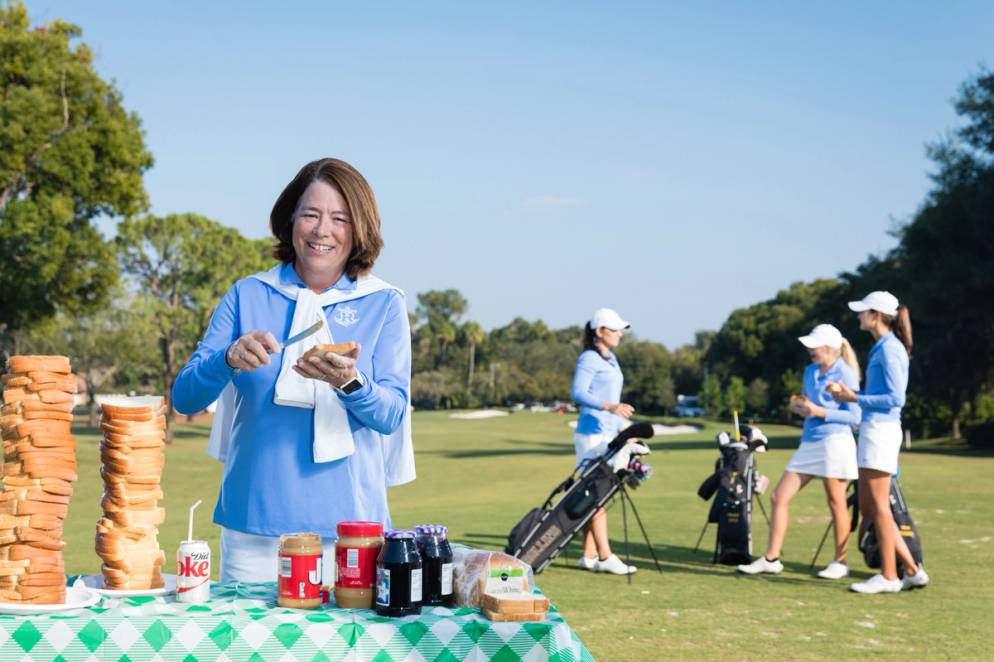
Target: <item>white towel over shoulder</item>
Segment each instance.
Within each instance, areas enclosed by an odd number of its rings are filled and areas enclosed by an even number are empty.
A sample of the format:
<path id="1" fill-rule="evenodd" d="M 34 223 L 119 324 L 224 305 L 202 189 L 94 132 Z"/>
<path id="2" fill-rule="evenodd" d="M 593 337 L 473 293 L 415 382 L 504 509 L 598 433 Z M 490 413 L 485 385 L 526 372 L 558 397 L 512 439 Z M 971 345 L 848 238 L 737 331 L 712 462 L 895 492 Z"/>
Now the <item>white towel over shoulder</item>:
<path id="1" fill-rule="evenodd" d="M 335 461 L 354 453 L 354 442 L 345 407 L 333 389 L 315 380 L 302 377 L 292 369 L 300 356 L 314 345 L 335 342 L 327 324 L 309 338 L 285 349 L 274 395 L 274 404 L 314 409 L 315 434 L 313 444 L 313 458 L 316 463 Z M 403 296 L 403 292 L 374 276 L 360 276 L 354 290 L 346 291 L 331 289 L 321 294 L 290 284 L 281 284 L 278 265 L 272 269 L 252 276 L 296 302 L 290 332 L 291 336 L 302 331 L 324 317 L 323 308 L 329 305 L 356 299 L 384 289 L 394 289 Z M 392 435 L 384 436 L 385 471 L 388 485 L 399 485 L 415 479 L 414 458 L 409 409 L 404 415 L 400 428 Z M 229 382 L 219 397 L 208 444 L 208 454 L 225 463 L 230 446 L 235 404 L 235 387 Z"/>

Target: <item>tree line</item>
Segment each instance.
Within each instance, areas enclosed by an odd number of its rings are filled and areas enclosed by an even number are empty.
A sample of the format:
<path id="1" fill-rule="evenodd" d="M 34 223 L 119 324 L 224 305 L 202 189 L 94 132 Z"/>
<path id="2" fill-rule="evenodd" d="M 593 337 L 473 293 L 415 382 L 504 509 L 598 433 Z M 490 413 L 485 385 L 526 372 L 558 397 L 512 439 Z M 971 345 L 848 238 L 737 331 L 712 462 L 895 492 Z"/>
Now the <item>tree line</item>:
<path id="1" fill-rule="evenodd" d="M 80 42 L 80 28 L 58 20 L 33 28 L 22 2 L 0 4 L 0 328 L 0 352 L 67 353 L 93 393 L 131 391 L 170 394 L 172 382 L 207 326 L 213 307 L 235 280 L 273 265 L 270 239 L 249 240 L 234 229 L 195 213 L 151 216 L 142 176 L 153 164 L 137 114 L 124 108 L 121 92 L 94 72 L 90 48 Z M 699 331 L 692 343 L 675 348 L 629 335 L 616 351 L 626 377 L 623 399 L 644 413 L 666 413 L 680 394 L 699 394 L 708 414 L 721 415 L 733 408 L 755 417 L 786 416 L 785 400 L 800 389 L 800 374 L 808 358 L 795 339 L 820 322 L 836 323 L 865 360 L 871 338 L 859 330 L 845 303 L 875 289 L 889 289 L 910 307 L 916 334 L 906 419 L 919 434 L 959 433 L 961 424 L 994 419 L 994 136 L 994 75 L 984 70 L 963 84 L 954 105 L 964 124 L 930 149 L 933 187 L 913 217 L 895 231 L 896 247 L 884 255 L 869 257 L 851 273 L 790 285 L 770 299 L 733 311 L 718 331 Z M 424 292 L 412 297 L 413 405 L 422 408 L 471 407 L 570 400 L 571 376 L 580 347 L 581 325 L 552 329 L 540 320 L 517 319 L 488 331 L 468 317 L 469 301 L 453 289 Z M 116 236 L 106 241 L 93 225 L 99 215 L 119 218 Z"/>
<path id="2" fill-rule="evenodd" d="M 800 370 L 807 360 L 795 340 L 818 322 L 829 322 L 838 326 L 864 360 L 873 339 L 862 331 L 845 304 L 875 290 L 889 290 L 910 308 L 914 334 L 908 401 L 902 419 L 915 433 L 924 436 L 949 433 L 959 438 L 963 422 L 976 425 L 977 441 L 989 444 L 994 434 L 994 318 L 994 80 L 994 73 L 983 70 L 963 83 L 953 104 L 963 123 L 944 139 L 927 147 L 933 165 L 931 189 L 913 216 L 893 231 L 898 245 L 882 256 L 870 256 L 853 271 L 807 283 L 794 283 L 768 300 L 732 312 L 715 337 L 704 359 L 710 371 L 703 387 L 704 398 L 713 408 L 722 383 L 770 393 L 767 405 L 782 406 L 791 392 L 798 391 Z"/>

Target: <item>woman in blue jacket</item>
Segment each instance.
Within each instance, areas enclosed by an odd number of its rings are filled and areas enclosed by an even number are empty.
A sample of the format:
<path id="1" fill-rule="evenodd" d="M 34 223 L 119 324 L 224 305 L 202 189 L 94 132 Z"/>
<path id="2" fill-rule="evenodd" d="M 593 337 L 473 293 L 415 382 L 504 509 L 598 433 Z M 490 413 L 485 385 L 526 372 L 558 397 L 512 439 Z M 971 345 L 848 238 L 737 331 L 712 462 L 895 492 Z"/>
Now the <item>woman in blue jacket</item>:
<path id="1" fill-rule="evenodd" d="M 173 402 L 180 413 L 193 413 L 218 400 L 209 449 L 225 465 L 213 521 L 221 526 L 221 581 L 275 582 L 280 534 L 290 531 L 316 531 L 324 538 L 325 568 L 333 568 L 335 527 L 340 520 L 363 519 L 391 524 L 386 487 L 413 479 L 413 453 L 407 442 L 411 349 L 407 310 L 402 292 L 369 273 L 382 247 L 379 212 L 370 186 L 358 171 L 343 161 L 325 158 L 305 165 L 279 196 L 269 218 L 279 265 L 237 281 L 218 304 L 202 341 L 179 374 L 173 389 Z M 305 357 L 305 351 L 317 344 L 355 340 L 356 346 L 346 354 L 322 353 Z M 319 332 L 286 347 L 282 342 L 318 322 L 323 322 Z"/>
<path id="2" fill-rule="evenodd" d="M 841 579 L 849 574 L 846 558 L 850 533 L 850 518 L 846 500 L 846 489 L 850 480 L 855 480 L 858 476 L 856 445 L 852 429 L 860 420 L 860 407 L 853 402 L 839 403 L 831 397 L 827 387 L 841 382 L 853 390 L 858 389 L 859 367 L 854 351 L 836 327 L 821 323 L 808 335 L 798 338 L 808 351 L 812 361 L 803 373 L 803 396 L 791 398 L 790 410 L 805 419 L 799 447 L 790 460 L 772 496 L 772 517 L 766 553 L 749 564 L 739 565 L 737 571 L 749 574 L 769 573 L 778 574 L 784 569 L 779 557 L 788 525 L 788 506 L 793 497 L 814 478 L 821 478 L 827 496 L 835 530 L 835 553 L 832 562 L 817 575 L 826 579 Z"/>
<path id="3" fill-rule="evenodd" d="M 909 357 L 912 349 L 912 335 L 909 311 L 890 292 L 877 291 L 869 294 L 863 300 L 849 303 L 850 309 L 858 313 L 860 329 L 869 332 L 876 341 L 868 356 L 865 388 L 858 393 L 844 385 L 834 396 L 839 402 L 856 402 L 862 410 L 858 450 L 860 508 L 864 518 L 874 523 L 880 550 L 881 572 L 868 580 L 849 586 L 854 591 L 864 593 L 898 592 L 903 589 L 924 587 L 930 581 L 925 570 L 916 564 L 896 526 L 890 506 L 890 489 L 892 476 L 897 473 L 902 434 L 900 418 L 908 382 Z M 903 580 L 897 577 L 896 558 L 899 554 L 907 572 Z"/>
<path id="4" fill-rule="evenodd" d="M 581 409 L 574 439 L 577 465 L 601 455 L 607 450 L 607 445 L 627 423 L 634 412 L 632 405 L 621 402 L 623 376 L 616 357 L 611 350 L 618 346 L 624 332 L 631 325 L 612 309 L 602 308 L 597 310 L 585 326 L 583 336 L 583 350 L 578 359 L 573 379 L 572 396 Z M 626 564 L 610 551 L 606 511 L 600 507 L 584 530 L 584 553 L 579 562 L 580 569 L 624 575 L 635 573 L 636 568 Z"/>

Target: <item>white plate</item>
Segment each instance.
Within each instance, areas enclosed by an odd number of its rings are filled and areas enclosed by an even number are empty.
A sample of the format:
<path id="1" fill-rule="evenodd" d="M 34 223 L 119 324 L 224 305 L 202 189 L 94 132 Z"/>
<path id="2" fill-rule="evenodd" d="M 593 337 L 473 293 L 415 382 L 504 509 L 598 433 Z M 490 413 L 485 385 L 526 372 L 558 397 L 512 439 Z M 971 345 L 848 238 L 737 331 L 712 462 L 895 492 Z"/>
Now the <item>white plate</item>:
<path id="1" fill-rule="evenodd" d="M 160 588 L 120 590 L 108 589 L 104 589 L 104 579 L 102 574 L 85 574 L 79 576 L 79 581 L 83 582 L 87 588 L 97 593 L 111 597 L 157 596 L 170 594 L 175 592 L 176 588 L 176 575 L 163 573 L 164 586 Z"/>
<path id="2" fill-rule="evenodd" d="M 45 614 L 89 607 L 98 603 L 101 596 L 77 580 L 75 584 L 66 589 L 66 602 L 59 604 L 34 604 L 0 603 L 0 614 L 23 615 Z"/>

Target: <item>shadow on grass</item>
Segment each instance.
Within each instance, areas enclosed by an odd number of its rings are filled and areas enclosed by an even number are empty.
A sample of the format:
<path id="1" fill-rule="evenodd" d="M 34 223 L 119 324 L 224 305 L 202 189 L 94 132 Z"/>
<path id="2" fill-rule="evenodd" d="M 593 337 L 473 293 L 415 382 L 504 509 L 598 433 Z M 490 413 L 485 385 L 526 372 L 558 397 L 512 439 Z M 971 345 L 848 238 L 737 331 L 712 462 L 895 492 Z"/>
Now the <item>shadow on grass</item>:
<path id="1" fill-rule="evenodd" d="M 713 548 L 704 542 L 699 550 L 683 546 L 653 543 L 653 550 L 658 559 L 661 572 L 694 575 L 727 576 L 730 580 L 747 581 L 775 581 L 789 584 L 822 585 L 833 590 L 839 590 L 835 582 L 821 582 L 814 578 L 814 571 L 808 563 L 783 561 L 786 570 L 811 577 L 776 576 L 752 577 L 737 572 L 733 566 L 712 564 Z M 627 552 L 623 540 L 611 540 L 613 552 L 623 559 L 630 558 L 631 564 L 639 568 L 639 572 L 656 572 L 656 566 L 645 540 L 630 539 Z M 579 568 L 577 564 L 581 551 L 578 535 L 547 568 L 571 572 L 588 572 Z M 468 532 L 457 542 L 483 549 L 504 549 L 507 536 L 480 532 Z M 713 542 L 713 535 L 707 538 Z"/>
<path id="2" fill-rule="evenodd" d="M 488 457 L 501 457 L 519 455 L 524 456 L 528 455 L 561 456 L 574 455 L 574 447 L 572 443 L 564 442 L 545 442 L 530 440 L 510 439 L 503 442 L 516 445 L 520 448 L 482 448 L 467 450 L 441 450 L 419 451 L 419 453 L 430 455 L 439 455 L 451 459 L 483 458 Z"/>
<path id="3" fill-rule="evenodd" d="M 964 442 L 947 443 L 931 445 L 924 445 L 916 447 L 913 441 L 911 449 L 902 449 L 901 453 L 922 454 L 930 454 L 960 457 L 994 457 L 994 447 L 990 448 L 973 448 Z"/>

